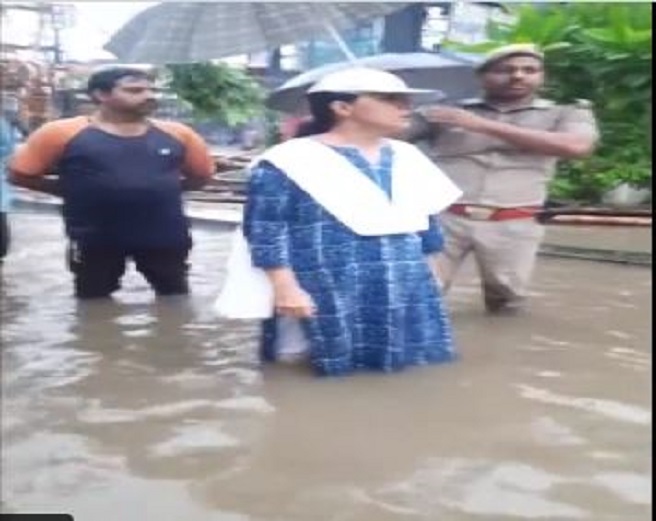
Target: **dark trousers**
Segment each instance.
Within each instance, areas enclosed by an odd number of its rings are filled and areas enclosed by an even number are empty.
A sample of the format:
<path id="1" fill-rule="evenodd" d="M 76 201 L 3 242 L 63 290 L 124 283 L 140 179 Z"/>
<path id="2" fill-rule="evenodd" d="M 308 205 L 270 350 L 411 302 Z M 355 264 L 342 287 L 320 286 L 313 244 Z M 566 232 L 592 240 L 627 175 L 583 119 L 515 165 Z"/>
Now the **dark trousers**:
<path id="1" fill-rule="evenodd" d="M 81 247 L 73 241 L 68 248 L 68 266 L 74 277 L 75 296 L 82 299 L 107 297 L 120 288 L 120 281 L 125 272 L 127 261 L 133 260 L 137 270 L 141 273 L 159 296 L 188 294 L 188 261 L 190 247 L 134 249 L 127 250 L 103 247 Z"/>
<path id="2" fill-rule="evenodd" d="M 7 254 L 9 250 L 10 240 L 10 230 L 8 221 L 8 217 L 6 212 L 0 212 L 0 263 Z"/>

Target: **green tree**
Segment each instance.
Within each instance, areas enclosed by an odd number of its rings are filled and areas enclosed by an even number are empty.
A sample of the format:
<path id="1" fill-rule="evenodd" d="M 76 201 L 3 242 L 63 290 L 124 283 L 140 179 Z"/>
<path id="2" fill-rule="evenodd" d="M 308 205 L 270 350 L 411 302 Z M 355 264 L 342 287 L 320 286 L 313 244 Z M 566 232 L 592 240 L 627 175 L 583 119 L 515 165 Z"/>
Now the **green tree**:
<path id="1" fill-rule="evenodd" d="M 622 3 L 604 2 L 594 3 L 572 2 L 567 4 L 529 5 L 510 6 L 515 19 L 511 22 L 492 23 L 489 28 L 489 41 L 475 46 L 447 45 L 472 52 L 484 52 L 496 46 L 511 43 L 535 43 L 545 52 L 548 77 L 545 94 L 562 103 L 570 103 L 578 99 L 591 100 L 600 123 L 602 134 L 600 145 L 594 157 L 579 161 L 563 163 L 551 187 L 552 197 L 588 200 L 598 200 L 606 190 L 624 182 L 640 187 L 648 186 L 651 181 L 651 158 L 650 137 L 651 113 L 652 7 L 650 3 Z"/>
<path id="2" fill-rule="evenodd" d="M 167 65 L 169 73 L 169 87 L 182 99 L 191 105 L 196 117 L 201 119 L 218 121 L 232 127 L 248 122 L 253 118 L 262 114 L 264 110 L 264 93 L 260 85 L 244 71 L 224 64 L 200 63 Z"/>

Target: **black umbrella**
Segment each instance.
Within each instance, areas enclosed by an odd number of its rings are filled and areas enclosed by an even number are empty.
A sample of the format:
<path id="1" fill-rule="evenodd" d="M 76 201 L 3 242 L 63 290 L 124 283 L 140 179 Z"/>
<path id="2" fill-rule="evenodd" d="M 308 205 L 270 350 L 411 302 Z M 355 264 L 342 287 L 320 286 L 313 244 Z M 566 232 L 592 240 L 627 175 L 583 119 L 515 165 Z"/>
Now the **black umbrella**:
<path id="1" fill-rule="evenodd" d="M 432 53 L 403 53 L 399 54 L 387 53 L 359 59 L 331 64 L 315 68 L 292 78 L 271 93 L 267 100 L 267 105 L 271 108 L 285 112 L 295 112 L 303 106 L 306 90 L 319 79 L 329 73 L 355 66 L 369 67 L 392 72 L 403 78 L 410 87 L 437 90 L 441 98 L 457 99 L 471 97 L 478 93 L 478 84 L 471 60 L 463 58 Z"/>

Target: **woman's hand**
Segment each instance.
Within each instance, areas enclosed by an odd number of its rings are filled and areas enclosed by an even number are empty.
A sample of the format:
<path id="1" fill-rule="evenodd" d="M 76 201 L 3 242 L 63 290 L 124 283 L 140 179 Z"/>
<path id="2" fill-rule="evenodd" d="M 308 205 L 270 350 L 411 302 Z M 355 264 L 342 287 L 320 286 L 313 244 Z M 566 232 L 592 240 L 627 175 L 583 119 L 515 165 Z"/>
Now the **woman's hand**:
<path id="1" fill-rule="evenodd" d="M 308 318 L 312 316 L 316 313 L 316 307 L 310 295 L 302 289 L 291 269 L 284 267 L 267 270 L 267 274 L 272 284 L 274 292 L 274 304 L 275 312 L 280 315 L 297 318 Z"/>
<path id="2" fill-rule="evenodd" d="M 280 286 L 274 287 L 274 304 L 276 313 L 283 316 L 287 316 L 297 318 L 308 318 L 314 316 L 316 312 L 316 307 L 310 295 L 301 288 L 298 284 L 293 283 L 289 283 Z"/>

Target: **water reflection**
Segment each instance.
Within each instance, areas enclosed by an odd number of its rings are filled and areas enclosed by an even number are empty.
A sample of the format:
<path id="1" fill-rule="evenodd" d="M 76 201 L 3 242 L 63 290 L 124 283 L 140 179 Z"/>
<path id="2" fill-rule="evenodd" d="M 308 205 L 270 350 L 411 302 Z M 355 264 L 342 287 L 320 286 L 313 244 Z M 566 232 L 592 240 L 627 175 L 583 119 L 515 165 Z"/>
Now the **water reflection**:
<path id="1" fill-rule="evenodd" d="M 650 513 L 650 455 L 651 284 L 647 270 L 577 261 L 543 260 L 539 266 L 531 311 L 526 316 L 492 319 L 482 314 L 478 285 L 470 266 L 455 289 L 451 303 L 462 360 L 449 366 L 427 367 L 396 375 L 364 375 L 348 379 L 318 380 L 300 367 L 261 367 L 255 357 L 256 331 L 252 324 L 216 321 L 209 308 L 221 282 L 228 236 L 212 229 L 196 229 L 191 298 L 154 299 L 140 277 L 130 273 L 115 301 L 77 304 L 71 297 L 57 221 L 45 215 L 18 215 L 14 252 L 4 269 L 2 289 L 3 421 L 3 509 L 72 512 L 83 521 L 140 521 L 147 519 L 202 521 L 511 521 L 515 519 L 644 521 Z"/>

